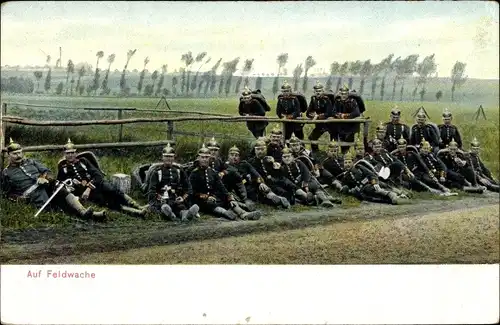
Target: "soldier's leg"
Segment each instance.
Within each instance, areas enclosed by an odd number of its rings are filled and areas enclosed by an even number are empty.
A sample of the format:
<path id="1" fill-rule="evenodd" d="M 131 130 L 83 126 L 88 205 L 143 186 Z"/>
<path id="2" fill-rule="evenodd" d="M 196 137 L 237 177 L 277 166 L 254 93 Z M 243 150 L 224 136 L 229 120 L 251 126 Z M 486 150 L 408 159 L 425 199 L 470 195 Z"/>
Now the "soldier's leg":
<path id="1" fill-rule="evenodd" d="M 374 202 L 381 201 L 392 204 L 396 205 L 402 202 L 404 199 L 399 197 L 394 191 L 389 190 L 385 189 L 380 186 L 375 186 L 370 184 L 363 187 L 362 191 L 364 196 L 369 200 Z"/>
<path id="2" fill-rule="evenodd" d="M 447 183 L 448 187 L 454 188 L 462 190 L 466 185 L 465 182 L 466 180 L 464 176 L 454 171 L 448 170 L 447 173 Z"/>
<path id="3" fill-rule="evenodd" d="M 196 217 L 199 211 L 199 206 L 195 204 L 193 205 L 188 209 L 188 203 L 184 201 L 180 203 L 178 202 L 174 202 L 172 208 L 174 209 L 172 209 L 176 216 L 182 220 L 180 221 L 187 221 L 192 219 Z"/>
<path id="4" fill-rule="evenodd" d="M 143 217 L 146 213 L 146 207 L 142 207 L 134 200 L 114 185 L 106 181 L 105 180 L 100 188 L 103 198 L 106 198 L 110 205 L 110 207 L 116 210 L 120 210 L 134 216 Z"/>
<path id="5" fill-rule="evenodd" d="M 345 142 L 354 142 L 354 133 L 350 132 L 351 133 L 343 132 L 341 131 L 339 134 L 340 141 Z M 342 154 L 344 154 L 348 151 L 350 147 L 348 146 L 341 146 Z"/>
<path id="6" fill-rule="evenodd" d="M 232 210 L 226 208 L 226 204 L 225 206 L 222 201 L 218 200 L 214 202 L 208 201 L 200 201 L 196 202 L 196 203 L 201 211 L 215 216 L 217 217 L 221 217 L 230 220 L 236 220 L 237 216 Z"/>
<path id="7" fill-rule="evenodd" d="M 285 140 L 289 140 L 291 137 L 292 133 L 294 133 L 295 129 L 295 124 L 293 123 L 285 123 L 284 126 L 284 133 L 283 135 Z"/>
<path id="8" fill-rule="evenodd" d="M 73 194 L 69 192 L 63 187 L 57 194 L 54 198 L 59 206 L 66 210 L 68 207 L 78 215 L 85 218 L 91 218 L 96 221 L 104 221 L 106 217 L 105 211 L 94 212 L 92 208 L 85 208 L 81 203 L 77 197 Z"/>
<path id="9" fill-rule="evenodd" d="M 477 186 L 477 180 L 475 176 L 474 171 L 472 168 L 468 167 L 466 168 L 462 168 L 460 172 L 465 178 L 472 186 Z"/>
<path id="10" fill-rule="evenodd" d="M 295 123 L 294 132 L 295 135 L 298 139 L 303 140 L 304 140 L 304 132 L 303 130 L 304 124 L 301 124 Z"/>
<path id="11" fill-rule="evenodd" d="M 315 125 L 317 126 L 313 129 L 308 138 L 309 140 L 314 141 L 318 140 L 324 132 L 324 131 L 320 125 Z M 315 152 L 319 151 L 319 147 L 318 144 L 311 144 L 311 149 L 314 153 Z"/>

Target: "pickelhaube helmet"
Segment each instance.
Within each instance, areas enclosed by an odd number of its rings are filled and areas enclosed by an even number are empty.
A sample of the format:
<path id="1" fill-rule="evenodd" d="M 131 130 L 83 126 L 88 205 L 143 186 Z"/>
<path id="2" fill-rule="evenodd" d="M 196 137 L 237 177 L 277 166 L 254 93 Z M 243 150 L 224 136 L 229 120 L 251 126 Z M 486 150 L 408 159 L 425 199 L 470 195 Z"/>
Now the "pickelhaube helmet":
<path id="1" fill-rule="evenodd" d="M 447 109 L 449 108 L 445 108 L 445 110 L 442 115 L 443 118 L 446 119 L 452 118 L 452 113 Z"/>
<path id="2" fill-rule="evenodd" d="M 359 135 L 359 133 L 356 133 L 354 139 L 354 147 L 356 148 L 364 145 L 364 144 Z"/>
<path id="3" fill-rule="evenodd" d="M 386 128 L 385 124 L 381 121 L 380 121 L 376 128 L 377 133 L 378 132 L 383 131 L 385 132 Z"/>
<path id="4" fill-rule="evenodd" d="M 291 152 L 290 148 L 287 147 L 289 146 L 285 146 L 282 150 L 282 155 L 287 155 L 291 154 Z"/>
<path id="5" fill-rule="evenodd" d="M 282 135 L 282 131 L 280 127 L 276 125 L 272 130 L 271 133 L 273 135 Z"/>
<path id="6" fill-rule="evenodd" d="M 454 138 L 453 137 L 448 146 L 451 147 L 458 148 L 458 145 Z"/>
<path id="7" fill-rule="evenodd" d="M 74 145 L 70 139 L 68 137 L 68 140 L 64 147 L 66 153 L 69 153 L 76 152 L 76 149 Z"/>
<path id="8" fill-rule="evenodd" d="M 345 154 L 344 157 L 344 161 L 348 161 L 346 160 L 352 161 L 355 156 L 355 153 L 351 150 L 353 149 L 349 149 Z"/>
<path id="9" fill-rule="evenodd" d="M 11 137 L 8 146 L 6 148 L 7 153 L 10 153 L 16 151 L 22 150 L 22 149 L 21 145 L 13 141 Z"/>
<path id="10" fill-rule="evenodd" d="M 172 157 L 175 156 L 175 152 L 174 148 L 171 147 L 170 143 L 168 143 L 167 146 L 164 147 L 162 151 L 162 155 L 165 157 L 168 156 Z"/>
<path id="11" fill-rule="evenodd" d="M 398 106 L 395 106 L 391 111 L 391 117 L 400 117 L 401 113 L 400 108 L 399 110 Z"/>
<path id="12" fill-rule="evenodd" d="M 249 88 L 247 87 L 249 86 L 245 86 L 245 88 L 242 93 L 241 96 L 242 94 L 243 99 L 250 99 L 251 97 L 251 92 Z"/>
<path id="13" fill-rule="evenodd" d="M 373 146 L 378 146 L 382 145 L 382 141 L 379 139 L 377 138 L 373 140 L 372 143 Z"/>
<path id="14" fill-rule="evenodd" d="M 321 81 L 317 80 L 316 83 L 313 88 L 315 92 L 316 91 L 323 90 L 324 88 L 324 86 L 319 82 Z"/>
<path id="15" fill-rule="evenodd" d="M 262 138 L 264 137 L 261 137 L 257 139 L 254 145 L 254 148 L 260 148 L 264 147 L 264 148 L 266 147 L 266 143 L 264 139 Z"/>
<path id="16" fill-rule="evenodd" d="M 337 143 L 334 139 L 328 144 L 328 148 L 339 148 L 339 146 L 338 141 Z"/>
<path id="17" fill-rule="evenodd" d="M 220 149 L 220 145 L 217 142 L 213 136 L 210 141 L 209 141 L 207 146 L 209 150 L 210 149 Z"/>
<path id="18" fill-rule="evenodd" d="M 210 155 L 210 151 L 205 145 L 204 143 L 202 146 L 203 147 L 199 149 L 198 154 L 200 156 L 210 156 L 211 154 Z"/>
<path id="19" fill-rule="evenodd" d="M 432 149 L 429 142 L 424 139 L 423 138 L 420 145 L 420 149 L 422 149 L 431 150 Z"/>
<path id="20" fill-rule="evenodd" d="M 338 90 L 341 92 L 349 92 L 349 88 L 348 88 L 347 84 L 344 83 L 343 86 Z"/>
<path id="21" fill-rule="evenodd" d="M 426 118 L 426 114 L 422 111 L 420 110 L 417 115 L 416 114 L 417 119 L 424 119 Z"/>
<path id="22" fill-rule="evenodd" d="M 284 91 L 291 91 L 291 85 L 288 84 L 287 80 L 284 80 L 283 85 L 282 83 L 281 90 Z"/>
<path id="23" fill-rule="evenodd" d="M 474 137 L 470 144 L 471 144 L 471 147 L 480 147 L 480 144 L 476 137 Z"/>
<path id="24" fill-rule="evenodd" d="M 240 154 L 240 152 L 239 148 L 237 148 L 234 144 L 229 150 L 228 152 L 229 154 L 234 153 Z"/>
<path id="25" fill-rule="evenodd" d="M 299 138 L 296 137 L 294 133 L 292 133 L 290 140 L 289 138 L 289 143 L 292 144 L 299 143 L 301 142 Z"/>
<path id="26" fill-rule="evenodd" d="M 406 139 L 403 139 L 405 138 L 401 135 L 400 139 L 397 140 L 398 145 L 406 145 L 407 143 Z"/>

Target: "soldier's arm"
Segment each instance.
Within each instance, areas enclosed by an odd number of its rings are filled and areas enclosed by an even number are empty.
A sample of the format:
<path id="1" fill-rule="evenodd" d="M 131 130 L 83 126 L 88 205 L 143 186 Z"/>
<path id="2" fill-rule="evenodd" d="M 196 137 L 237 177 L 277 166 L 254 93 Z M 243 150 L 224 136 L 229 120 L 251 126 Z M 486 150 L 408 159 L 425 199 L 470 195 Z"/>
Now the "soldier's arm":
<path id="1" fill-rule="evenodd" d="M 409 138 L 409 144 L 411 145 L 415 145 L 416 139 L 415 140 L 416 136 L 416 131 L 412 126 L 411 133 L 411 134 Z"/>
<path id="2" fill-rule="evenodd" d="M 242 164 L 244 164 L 246 171 L 247 169 L 250 175 L 251 175 L 252 181 L 256 182 L 257 184 L 264 183 L 264 179 L 263 178 L 260 174 L 249 162 L 243 161 Z"/>
<path id="3" fill-rule="evenodd" d="M 493 178 L 490 171 L 489 170 L 483 163 L 479 157 L 478 158 L 479 166 L 480 166 L 482 173 L 486 176 L 491 179 Z"/>
<path id="4" fill-rule="evenodd" d="M 243 101 L 240 101 L 238 109 L 239 115 L 244 116 L 246 113 L 243 108 L 244 108 L 244 104 Z"/>
<path id="5" fill-rule="evenodd" d="M 308 107 L 306 111 L 306 117 L 312 119 L 314 116 L 314 110 L 315 96 L 311 96 L 311 98 Z"/>
<path id="6" fill-rule="evenodd" d="M 440 172 L 440 176 L 446 177 L 447 169 L 448 169 L 445 163 L 436 155 L 435 157 L 437 161 Z"/>
<path id="7" fill-rule="evenodd" d="M 301 111 L 300 107 L 300 103 L 297 97 L 294 97 L 293 100 L 294 104 L 294 108 L 295 108 L 293 113 L 292 116 L 295 119 L 299 117 L 300 117 Z"/>
<path id="8" fill-rule="evenodd" d="M 457 143 L 458 148 L 462 149 L 462 141 L 459 129 L 457 128 L 459 127 L 455 127 L 456 130 L 455 135 L 455 140 Z"/>
<path id="9" fill-rule="evenodd" d="M 196 176 L 194 172 L 192 172 L 189 177 L 189 183 L 190 185 L 188 189 L 188 194 L 190 198 L 200 197 L 200 194 L 197 185 L 197 181 Z"/>
<path id="10" fill-rule="evenodd" d="M 441 137 L 440 136 L 433 127 L 429 125 L 428 128 L 431 138 L 431 142 L 432 140 L 431 146 L 434 147 L 439 146 L 440 141 Z"/>
<path id="11" fill-rule="evenodd" d="M 158 173 L 158 169 L 156 169 L 154 175 L 151 175 L 150 181 L 149 184 L 147 191 L 147 196 L 148 202 L 152 202 L 156 201 L 157 195 L 157 189 L 159 182 L 160 182 Z"/>
<path id="12" fill-rule="evenodd" d="M 302 161 L 298 160 L 296 160 L 297 163 L 299 167 L 302 177 L 303 182 L 308 183 L 311 181 L 311 173 L 309 169 Z"/>
<path id="13" fill-rule="evenodd" d="M 36 167 L 40 174 L 40 176 L 45 175 L 45 178 L 49 179 L 53 179 L 53 175 L 50 169 L 40 162 L 34 159 L 30 161 L 32 161 L 34 166 Z"/>
<path id="14" fill-rule="evenodd" d="M 222 195 L 222 199 L 226 200 L 227 201 L 232 201 L 233 199 L 232 194 L 231 196 L 227 189 L 224 185 L 222 181 L 222 180 L 217 173 L 214 173 L 215 181 L 215 187 L 220 194 Z"/>
<path id="15" fill-rule="evenodd" d="M 189 190 L 191 185 L 190 184 L 187 174 L 183 169 L 179 169 L 180 171 L 180 177 L 182 192 L 182 196 L 184 200 L 188 200 L 187 199 L 189 196 Z"/>
<path id="16" fill-rule="evenodd" d="M 56 179 L 60 181 L 65 181 L 67 178 L 67 173 L 64 172 L 64 166 L 61 166 L 58 170 L 57 176 Z"/>
<path id="17" fill-rule="evenodd" d="M 352 104 L 349 106 L 353 109 L 352 110 L 350 113 L 346 113 L 343 117 L 345 119 L 352 119 L 360 116 L 361 114 L 358 106 L 356 102 L 353 100 Z"/>
<path id="18" fill-rule="evenodd" d="M 404 125 L 403 130 L 403 138 L 407 140 L 408 142 L 410 138 L 410 127 L 406 125 Z"/>
<path id="19" fill-rule="evenodd" d="M 332 102 L 328 99 L 327 101 L 326 99 L 326 108 L 324 116 L 325 119 L 329 118 L 334 116 L 334 111 Z"/>
<path id="20" fill-rule="evenodd" d="M 283 117 L 282 100 L 282 99 L 279 95 L 278 98 L 276 109 L 276 113 L 279 118 L 282 118 Z"/>
<path id="21" fill-rule="evenodd" d="M 377 175 L 367 168 L 359 164 L 356 167 L 363 171 L 364 176 L 368 179 L 369 183 L 373 184 L 377 184 L 378 182 L 378 175 Z"/>
<path id="22" fill-rule="evenodd" d="M 95 185 L 101 184 L 104 180 L 104 175 L 102 174 L 100 170 L 99 170 L 85 158 L 80 158 L 80 160 L 84 163 L 91 178 L 91 182 Z"/>

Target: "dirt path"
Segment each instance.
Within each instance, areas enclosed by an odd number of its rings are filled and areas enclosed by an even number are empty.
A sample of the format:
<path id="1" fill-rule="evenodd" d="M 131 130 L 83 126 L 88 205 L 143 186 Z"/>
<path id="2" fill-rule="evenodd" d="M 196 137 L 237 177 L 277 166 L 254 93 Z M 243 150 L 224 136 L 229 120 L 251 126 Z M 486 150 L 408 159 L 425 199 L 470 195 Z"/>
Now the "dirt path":
<path id="1" fill-rule="evenodd" d="M 36 229 L 20 231 L 8 230 L 2 233 L 2 249 L 0 253 L 0 262 L 5 263 L 28 263 L 35 260 L 41 264 L 46 259 L 52 257 L 103 252 L 186 242 L 195 240 L 212 239 L 268 231 L 303 228 L 304 227 L 339 222 L 365 221 L 367 219 L 402 218 L 412 216 L 417 216 L 429 213 L 438 213 L 499 204 L 499 194 L 489 192 L 482 195 L 473 195 L 461 197 L 457 199 L 437 200 L 420 200 L 407 205 L 395 206 L 380 204 L 364 203 L 354 208 L 342 208 L 326 210 L 322 209 L 312 209 L 298 213 L 294 213 L 287 211 L 275 211 L 272 216 L 265 217 L 258 221 L 251 221 L 229 222 L 213 219 L 186 225 L 161 222 L 148 222 L 131 225 L 76 225 L 66 228 Z"/>

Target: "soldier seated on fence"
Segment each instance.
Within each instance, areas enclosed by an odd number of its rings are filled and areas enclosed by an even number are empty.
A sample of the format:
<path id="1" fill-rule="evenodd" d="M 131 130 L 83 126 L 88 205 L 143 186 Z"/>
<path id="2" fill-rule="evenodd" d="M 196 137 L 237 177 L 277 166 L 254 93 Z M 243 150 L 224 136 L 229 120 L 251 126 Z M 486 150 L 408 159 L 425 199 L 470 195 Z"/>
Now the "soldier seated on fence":
<path id="1" fill-rule="evenodd" d="M 314 94 L 311 98 L 306 114 L 309 119 L 316 120 L 325 120 L 333 117 L 333 104 L 328 96 L 324 92 L 324 87 L 318 80 L 314 88 Z M 309 140 L 316 141 L 326 132 L 329 132 L 330 139 L 334 139 L 337 134 L 333 124 L 317 123 L 309 136 Z M 311 144 L 311 150 L 315 155 L 319 150 L 318 144 Z"/>
<path id="2" fill-rule="evenodd" d="M 281 129 L 277 126 L 275 126 L 272 130 L 270 136 L 270 140 L 268 144 L 267 145 L 267 155 L 273 157 L 275 161 L 280 162 L 282 161 L 283 138 L 283 134 Z"/>
<path id="3" fill-rule="evenodd" d="M 446 108 L 442 115 L 443 124 L 438 125 L 439 131 L 440 131 L 439 148 L 442 149 L 446 148 L 453 138 L 456 142 L 459 149 L 462 149 L 462 142 L 460 133 L 456 125 L 452 125 L 452 119 L 453 117 L 451 112 Z"/>
<path id="4" fill-rule="evenodd" d="M 73 143 L 68 138 L 64 153 L 65 158 L 61 159 L 58 163 L 58 172 L 57 179 L 60 181 L 71 179 L 74 185 L 74 194 L 78 196 L 84 201 L 88 200 L 99 205 L 108 207 L 113 210 L 124 212 L 133 216 L 144 217 L 146 213 L 147 206 L 142 207 L 137 202 L 114 185 L 106 180 L 104 174 L 100 168 L 98 161 L 94 154 L 90 152 L 84 152 L 77 154 Z"/>
<path id="5" fill-rule="evenodd" d="M 193 202 L 199 206 L 201 211 L 231 220 L 237 220 L 235 218 L 255 220 L 261 217 L 260 211 L 247 212 L 240 207 L 237 202 L 224 186 L 220 177 L 216 171 L 209 167 L 209 163 L 211 155 L 209 150 L 204 145 L 198 152 L 198 166 L 192 172 L 189 178 L 190 184 L 190 197 L 193 198 Z"/>
<path id="6" fill-rule="evenodd" d="M 21 146 L 10 139 L 10 144 L 5 148 L 8 155 L 8 166 L 2 171 L 1 184 L 2 195 L 12 200 L 27 203 L 39 209 L 49 200 L 49 198 L 61 184 L 61 183 L 54 179 L 52 173 L 48 168 L 38 161 L 33 159 L 24 158 Z M 92 208 L 85 208 L 80 202 L 76 196 L 70 192 L 69 186 L 63 186 L 57 193 L 46 209 L 56 211 L 60 207 L 66 212 L 78 215 L 86 219 L 91 219 L 102 222 L 105 218 L 105 211 L 93 212 Z"/>
<path id="7" fill-rule="evenodd" d="M 477 179 L 480 184 L 485 186 L 489 191 L 499 192 L 499 185 L 500 185 L 499 181 L 494 178 L 489 170 L 483 163 L 480 157 L 480 150 L 481 150 L 479 141 L 475 137 L 470 144 L 470 153 L 471 163 L 476 175 Z"/>
<path id="8" fill-rule="evenodd" d="M 281 119 L 285 119 L 290 120 L 300 118 L 302 114 L 302 106 L 300 102 L 298 97 L 292 93 L 292 89 L 290 85 L 285 81 L 281 88 L 282 93 L 278 97 L 277 101 L 276 112 L 277 116 Z M 300 123 L 284 123 L 284 137 L 287 141 L 291 136 L 292 133 L 295 133 L 300 139 L 304 139 L 303 128 L 304 124 Z M 304 111 L 308 108 L 307 107 L 303 107 Z"/>
<path id="9" fill-rule="evenodd" d="M 238 111 L 241 116 L 265 116 L 266 109 L 261 103 L 258 99 L 252 97 L 252 92 L 246 86 L 245 89 L 242 93 L 242 96 L 240 100 Z M 248 130 L 250 130 L 254 137 L 257 138 L 263 136 L 266 128 L 268 124 L 268 121 L 250 121 L 246 122 Z"/>
<path id="10" fill-rule="evenodd" d="M 271 188 L 266 184 L 264 179 L 254 167 L 248 162 L 244 160 L 240 160 L 240 150 L 234 145 L 229 151 L 228 155 L 227 170 L 231 174 L 235 174 L 231 178 L 241 179 L 241 182 L 245 188 L 247 198 L 252 201 L 258 201 L 262 203 L 277 207 L 282 207 L 286 209 L 290 207 L 290 203 L 285 197 L 279 196 L 272 192 Z M 239 191 L 243 193 L 243 190 Z M 247 207 L 248 203 L 246 203 Z"/>
<path id="11" fill-rule="evenodd" d="M 312 204 L 315 205 L 320 205 L 323 207 L 333 207 L 334 205 L 319 183 L 311 174 L 306 165 L 301 161 L 294 158 L 291 151 L 287 146 L 283 150 L 283 163 L 281 167 L 283 173 L 289 180 L 295 184 L 296 188 L 295 195 L 301 204 L 308 205 Z"/>
<path id="12" fill-rule="evenodd" d="M 175 163 L 175 151 L 169 144 L 163 149 L 162 156 L 163 164 L 151 171 L 150 179 L 147 193 L 149 205 L 151 210 L 173 221 L 179 220 L 184 221 L 190 220 L 198 216 L 199 206 L 195 204 L 190 207 L 189 188 L 190 184 L 187 176 L 184 170 L 179 165 Z"/>

